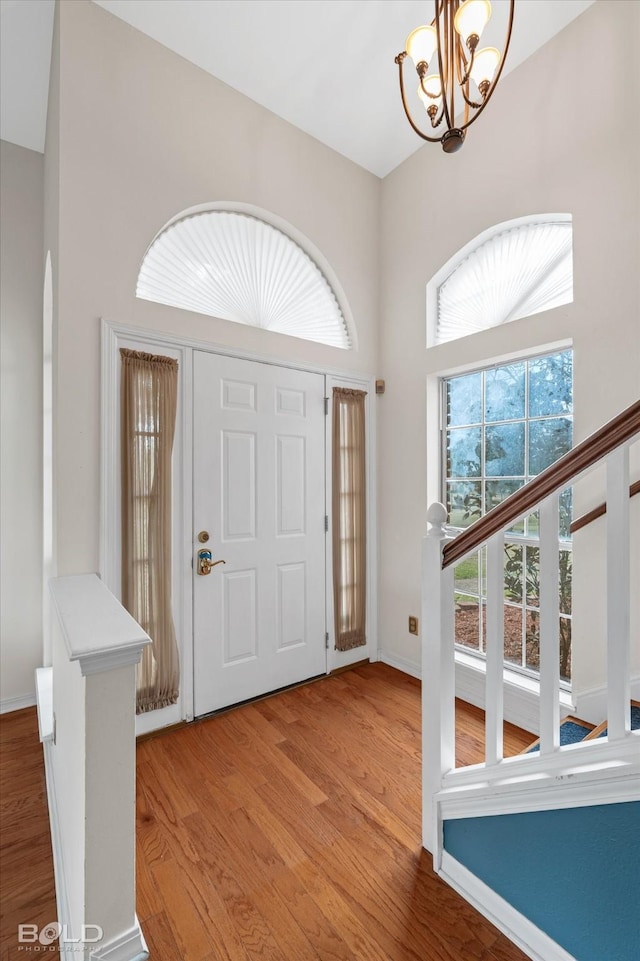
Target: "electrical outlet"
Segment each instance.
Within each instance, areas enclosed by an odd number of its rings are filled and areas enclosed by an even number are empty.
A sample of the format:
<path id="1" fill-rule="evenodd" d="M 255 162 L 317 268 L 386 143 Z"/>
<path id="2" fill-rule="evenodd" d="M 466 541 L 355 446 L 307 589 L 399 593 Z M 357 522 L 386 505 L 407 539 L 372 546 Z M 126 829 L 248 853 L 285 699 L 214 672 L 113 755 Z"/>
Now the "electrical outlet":
<path id="1" fill-rule="evenodd" d="M 408 630 L 410 634 L 418 635 L 418 618 L 414 616 L 409 616 L 408 621 Z"/>

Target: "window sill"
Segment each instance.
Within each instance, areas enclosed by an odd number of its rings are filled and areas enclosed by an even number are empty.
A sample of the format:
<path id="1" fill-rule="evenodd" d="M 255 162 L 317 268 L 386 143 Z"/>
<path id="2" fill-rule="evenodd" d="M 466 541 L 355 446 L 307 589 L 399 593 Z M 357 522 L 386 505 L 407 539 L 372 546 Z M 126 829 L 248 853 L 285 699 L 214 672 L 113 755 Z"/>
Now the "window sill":
<path id="1" fill-rule="evenodd" d="M 524 675 L 516 671 L 504 669 L 504 711 L 505 719 L 526 729 L 538 733 L 540 685 L 539 680 Z M 455 653 L 456 673 L 456 696 L 484 709 L 486 666 L 482 660 L 457 649 Z M 562 714 L 570 713 L 576 708 L 570 690 L 560 690 L 559 701 Z"/>

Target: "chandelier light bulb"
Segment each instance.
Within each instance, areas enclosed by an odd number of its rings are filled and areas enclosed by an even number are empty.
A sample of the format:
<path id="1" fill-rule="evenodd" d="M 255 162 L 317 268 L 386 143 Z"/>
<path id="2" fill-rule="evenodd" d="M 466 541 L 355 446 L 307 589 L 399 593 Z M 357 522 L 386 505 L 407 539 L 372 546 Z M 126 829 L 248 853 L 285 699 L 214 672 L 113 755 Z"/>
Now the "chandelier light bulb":
<path id="1" fill-rule="evenodd" d="M 491 5 L 489 0 L 466 0 L 456 11 L 454 22 L 454 27 L 469 49 L 475 49 L 485 27 L 491 16 Z"/>
<path id="2" fill-rule="evenodd" d="M 425 78 L 418 86 L 418 95 L 427 110 L 430 106 L 434 106 L 439 110 L 442 98 L 440 77 L 436 74 L 432 74 Z"/>
<path id="3" fill-rule="evenodd" d="M 492 8 L 488 0 L 433 0 L 434 17 L 430 25 L 419 26 L 407 36 L 405 48 L 394 58 L 397 65 L 402 106 L 411 128 L 422 140 L 440 144 L 446 153 L 453 153 L 464 145 L 467 130 L 484 112 L 500 80 L 511 40 L 516 0 L 503 0 L 507 7 L 506 28 L 502 50 L 487 46 L 480 50 L 480 37 L 491 16 Z M 406 95 L 414 88 L 406 85 L 415 82 L 416 72 L 420 82 L 416 93 L 428 116 L 428 122 L 412 95 L 409 102 Z M 412 106 L 420 116 L 412 117 Z"/>
<path id="4" fill-rule="evenodd" d="M 424 63 L 426 67 L 430 63 L 437 46 L 437 35 L 434 26 L 420 26 L 412 31 L 407 38 L 405 49 L 408 55 L 413 61 L 419 72 L 419 65 Z M 422 72 L 426 73 L 426 68 Z"/>
<path id="5" fill-rule="evenodd" d="M 470 75 L 475 82 L 484 97 L 486 92 L 492 81 L 500 60 L 500 51 L 494 47 L 485 47 L 476 53 Z"/>

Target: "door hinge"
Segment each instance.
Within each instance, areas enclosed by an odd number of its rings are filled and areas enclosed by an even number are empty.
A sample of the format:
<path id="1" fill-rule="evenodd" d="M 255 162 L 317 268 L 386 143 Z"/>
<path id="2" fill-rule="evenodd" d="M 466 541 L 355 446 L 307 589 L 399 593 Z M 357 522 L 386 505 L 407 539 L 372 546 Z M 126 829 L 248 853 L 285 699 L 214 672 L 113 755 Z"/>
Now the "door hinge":
<path id="1" fill-rule="evenodd" d="M 329 645 L 329 634 L 327 631 L 325 634 L 325 647 L 328 651 Z"/>
<path id="2" fill-rule="evenodd" d="M 329 397 L 325 395 L 324 400 L 324 410 L 325 416 L 327 416 L 329 411 Z"/>
<path id="3" fill-rule="evenodd" d="M 324 524 L 325 532 L 328 532 L 329 528 L 329 520 L 328 515 L 325 515 Z"/>

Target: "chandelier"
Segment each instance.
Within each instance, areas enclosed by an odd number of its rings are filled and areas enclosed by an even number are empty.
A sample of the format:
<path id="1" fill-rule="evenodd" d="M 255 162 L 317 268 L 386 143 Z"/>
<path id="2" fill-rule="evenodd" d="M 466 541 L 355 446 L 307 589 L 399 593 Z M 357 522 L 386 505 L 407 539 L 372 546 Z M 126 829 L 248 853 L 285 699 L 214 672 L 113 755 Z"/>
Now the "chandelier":
<path id="1" fill-rule="evenodd" d="M 404 111 L 413 130 L 423 139 L 430 142 L 440 142 L 445 152 L 454 153 L 463 145 L 467 129 L 477 118 L 487 105 L 499 80 L 511 38 L 514 10 L 514 0 L 509 0 L 509 16 L 506 37 L 502 53 L 494 47 L 478 48 L 481 35 L 491 16 L 491 3 L 487 0 L 435 0 L 435 16 L 430 25 L 417 27 L 407 36 L 406 49 L 395 58 L 399 71 L 400 88 Z M 404 61 L 408 57 L 413 61 L 418 79 L 417 96 L 424 106 L 431 125 L 430 134 L 423 132 L 412 117 L 405 94 L 404 73 Z M 443 123 L 445 130 L 438 131 Z"/>

